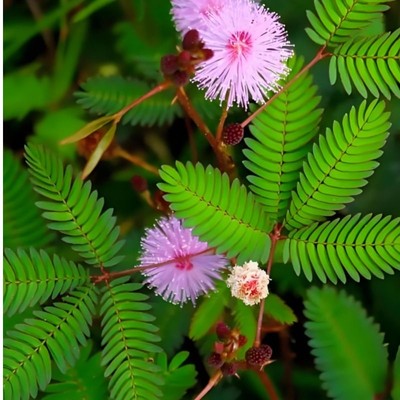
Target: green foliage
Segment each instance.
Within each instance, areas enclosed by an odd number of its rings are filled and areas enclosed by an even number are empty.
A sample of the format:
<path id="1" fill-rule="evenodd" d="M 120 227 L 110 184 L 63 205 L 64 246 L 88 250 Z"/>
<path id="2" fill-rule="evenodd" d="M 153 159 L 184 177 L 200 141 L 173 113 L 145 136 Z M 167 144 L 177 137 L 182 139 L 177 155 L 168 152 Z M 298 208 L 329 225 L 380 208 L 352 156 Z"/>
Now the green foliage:
<path id="1" fill-rule="evenodd" d="M 264 205 L 272 220 L 281 220 L 285 216 L 291 195 L 291 191 L 295 188 L 304 159 L 310 149 L 309 143 L 317 133 L 322 111 L 318 107 L 321 98 L 316 95 L 317 89 L 310 74 L 306 73 L 287 89 L 281 92 L 278 96 L 251 124 L 250 130 L 254 138 L 245 138 L 246 147 L 242 153 L 249 159 L 244 161 L 244 165 L 255 175 L 247 175 L 250 184 L 250 188 L 260 203 Z M 302 69 L 304 62 L 302 58 L 297 59 L 293 58 L 287 63 L 292 70 L 282 86 L 296 75 Z M 255 111 L 256 107 L 252 105 L 251 110 Z"/>
<path id="2" fill-rule="evenodd" d="M 265 315 L 283 324 L 291 325 L 295 322 L 297 322 L 297 318 L 293 311 L 280 297 L 273 293 L 270 293 L 266 299 L 264 305 L 264 311 Z"/>
<path id="3" fill-rule="evenodd" d="M 28 181 L 28 173 L 22 167 L 16 158 L 12 155 L 11 151 L 6 150 L 3 154 L 3 243 L 4 247 L 14 248 L 21 247 L 25 248 L 31 246 L 44 247 L 48 245 L 53 237 L 48 231 L 42 218 L 38 210 L 34 205 L 36 197 Z"/>
<path id="4" fill-rule="evenodd" d="M 104 200 L 97 198 L 97 191 L 91 191 L 91 185 L 90 181 L 83 183 L 81 179 L 77 178 L 73 181 L 72 167 L 68 166 L 64 171 L 61 160 L 41 147 L 32 145 L 26 147 L 26 157 L 35 190 L 44 197 L 52 201 L 41 201 L 37 203 L 38 207 L 44 210 L 43 217 L 51 221 L 47 226 L 62 233 L 64 241 L 71 244 L 71 248 L 84 258 L 86 263 L 99 267 L 103 266 L 107 267 L 117 264 L 124 257 L 116 255 L 123 245 L 122 241 L 117 241 L 119 234 L 119 228 L 115 226 L 116 218 L 112 216 L 111 208 L 102 214 Z"/>
<path id="5" fill-rule="evenodd" d="M 358 34 L 375 20 L 382 18 L 384 12 L 390 8 L 385 4 L 391 0 L 314 0 L 315 12 L 307 11 L 307 16 L 312 28 L 306 28 L 307 35 L 316 43 L 323 46 L 330 46 L 334 47 L 346 41 L 353 36 Z"/>
<path id="6" fill-rule="evenodd" d="M 143 286 L 137 283 L 129 283 L 125 277 L 113 281 L 102 290 L 101 306 L 102 324 L 102 365 L 106 366 L 105 376 L 110 377 L 109 386 L 111 399 L 127 399 L 147 400 L 158 399 L 163 395 L 159 387 L 163 383 L 159 367 L 148 360 L 149 354 L 161 351 L 154 343 L 161 340 L 156 333 L 158 329 L 153 323 L 154 317 L 148 313 L 151 307 L 146 301 L 149 297 L 138 292 Z"/>
<path id="7" fill-rule="evenodd" d="M 36 318 L 26 319 L 25 323 L 16 325 L 15 330 L 9 331 L 7 336 L 4 340 L 4 370 L 3 374 L 4 394 L 4 399 L 28 399 L 37 395 L 39 387 L 43 391 L 50 381 L 52 374 L 52 368 L 51 359 L 53 359 L 60 371 L 64 373 L 68 367 L 74 365 L 80 354 L 80 345 L 85 345 L 90 332 L 89 327 L 92 322 L 92 315 L 95 311 L 95 305 L 97 301 L 96 288 L 92 285 L 87 285 L 76 289 L 62 298 L 62 302 L 57 302 L 52 306 L 45 307 L 43 311 L 33 312 Z"/>
<path id="8" fill-rule="evenodd" d="M 285 245 L 284 254 L 285 262 L 290 258 L 297 276 L 302 271 L 310 282 L 313 278 L 313 271 L 321 281 L 325 283 L 327 279 L 336 284 L 338 279 L 344 283 L 346 282 L 346 275 L 359 282 L 361 276 L 369 280 L 372 275 L 380 278 L 384 278 L 384 273 L 393 274 L 393 268 L 400 270 L 400 218 L 393 219 L 389 216 L 367 214 L 363 218 L 360 213 L 353 216 L 349 215 L 342 219 L 337 219 L 320 224 L 316 223 L 290 233 Z"/>
<path id="9" fill-rule="evenodd" d="M 43 249 L 39 252 L 32 248 L 29 253 L 19 248 L 16 253 L 9 249 L 5 249 L 5 257 L 3 261 L 4 287 L 3 311 L 10 316 L 22 312 L 29 307 L 32 307 L 37 304 L 43 304 L 49 299 L 55 299 L 56 297 L 74 289 L 79 286 L 89 283 L 89 277 L 87 271 L 81 266 L 54 255 L 52 259 Z"/>
<path id="10" fill-rule="evenodd" d="M 178 400 L 182 399 L 188 389 L 195 385 L 196 381 L 196 371 L 193 364 L 182 365 L 189 356 L 189 352 L 185 351 L 181 351 L 175 355 L 168 365 L 166 353 L 160 353 L 156 359 L 156 364 L 160 367 L 164 380 L 162 400 Z"/>
<path id="11" fill-rule="evenodd" d="M 245 335 L 247 340 L 245 345 L 239 349 L 238 354 L 239 358 L 243 358 L 246 350 L 252 346 L 256 337 L 257 325 L 256 309 L 253 307 L 245 305 L 240 299 L 235 299 L 231 308 L 235 323 L 235 327 L 239 329 L 241 334 Z"/>
<path id="12" fill-rule="evenodd" d="M 400 28 L 392 33 L 388 32 L 383 34 L 371 37 L 364 37 L 348 41 L 340 45 L 334 50 L 334 54 L 331 58 L 329 71 L 331 84 L 335 84 L 338 72 L 342 83 L 347 93 L 351 95 L 353 87 L 365 98 L 368 96 L 368 90 L 377 98 L 381 92 L 387 99 L 391 99 L 391 93 L 400 98 L 400 39 Z"/>
<path id="13" fill-rule="evenodd" d="M 271 229 L 271 224 L 264 209 L 236 178 L 231 184 L 227 175 L 210 166 L 205 169 L 199 162 L 195 165 L 189 162 L 185 165 L 176 161 L 176 170 L 169 166 L 163 166 L 159 173 L 164 182 L 157 186 L 166 193 L 165 199 L 171 203 L 171 208 L 178 218 L 184 218 L 184 226 L 194 228 L 192 233 L 213 247 L 220 253 L 227 253 L 228 258 L 238 256 L 238 262 L 249 260 L 266 262 L 270 249 L 270 238 L 268 234 Z"/>
<path id="14" fill-rule="evenodd" d="M 397 351 L 396 357 L 394 362 L 393 371 L 393 378 L 394 376 L 393 382 L 393 387 L 391 395 L 392 393 L 393 400 L 399 400 L 400 398 L 400 346 Z"/>
<path id="15" fill-rule="evenodd" d="M 391 125 L 389 121 L 390 112 L 384 112 L 385 105 L 383 101 L 375 100 L 367 106 L 367 102 L 363 101 L 357 111 L 353 106 L 349 114 L 345 114 L 341 125 L 335 120 L 332 130 L 328 128 L 325 136 L 320 136 L 318 144 L 314 144 L 312 153 L 308 154 L 307 161 L 303 166 L 296 192 L 292 192 L 292 199 L 285 220 L 285 225 L 288 230 L 300 228 L 316 221 L 321 221 L 330 216 L 334 215 L 336 211 L 343 209 L 347 203 L 353 202 L 353 197 L 362 192 L 360 188 L 367 184 L 366 178 L 372 175 L 375 168 L 379 165 L 375 160 L 382 155 L 381 149 L 385 143 Z"/>
<path id="16" fill-rule="evenodd" d="M 206 333 L 210 331 L 213 325 L 217 323 L 223 313 L 224 309 L 228 304 L 229 294 L 228 290 L 225 284 L 221 284 L 217 286 L 219 290 L 211 294 L 202 300 L 201 304 L 197 308 L 192 319 L 189 331 L 189 337 L 196 341 L 206 335 Z"/>
<path id="17" fill-rule="evenodd" d="M 100 364 L 101 354 L 97 353 L 91 356 L 91 352 L 93 349 L 93 341 L 88 341 L 87 345 L 81 348 L 81 354 L 74 367 L 67 370 L 65 374 L 61 373 L 58 369 L 53 372 L 53 382 L 48 385 L 45 391 L 46 394 L 42 397 L 42 400 L 69 400 L 74 399 L 97 400 L 108 400 L 106 379 L 103 377 L 104 372 Z"/>
<path id="18" fill-rule="evenodd" d="M 366 313 L 359 303 L 342 291 L 338 292 L 331 288 L 327 287 L 320 289 L 313 287 L 308 292 L 308 299 L 305 303 L 305 315 L 309 320 L 305 325 L 307 334 L 310 338 L 309 344 L 312 348 L 312 354 L 316 357 L 315 362 L 317 367 L 321 372 L 320 377 L 329 396 L 337 400 L 358 399 L 373 399 L 384 390 L 387 368 L 387 351 L 383 341 L 383 335 L 379 331 L 378 327 Z"/>
<path id="19" fill-rule="evenodd" d="M 109 77 L 96 77 L 88 79 L 85 83 L 81 84 L 83 91 L 75 93 L 78 104 L 94 113 L 98 114 L 111 115 L 145 94 L 150 90 L 150 86 L 142 81 L 131 79 L 130 80 L 119 76 L 113 76 Z M 122 120 L 123 123 L 133 125 L 148 126 L 170 124 L 182 112 L 177 104 L 171 105 L 173 94 L 170 90 L 155 95 L 126 113 Z"/>

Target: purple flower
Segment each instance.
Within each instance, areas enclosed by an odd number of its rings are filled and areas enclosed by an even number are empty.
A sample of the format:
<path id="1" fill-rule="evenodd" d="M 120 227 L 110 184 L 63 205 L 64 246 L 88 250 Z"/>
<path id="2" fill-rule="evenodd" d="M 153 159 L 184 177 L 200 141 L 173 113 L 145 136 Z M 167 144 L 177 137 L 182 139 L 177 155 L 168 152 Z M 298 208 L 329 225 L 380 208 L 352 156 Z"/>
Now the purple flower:
<path id="1" fill-rule="evenodd" d="M 283 25 L 278 22 L 278 15 L 267 10 L 262 6 L 249 0 L 226 0 L 224 8 L 217 12 L 211 11 L 204 20 L 204 27 L 199 32 L 207 47 L 215 53 L 211 59 L 200 64 L 194 78 L 200 88 L 206 89 L 206 98 L 211 99 L 219 98 L 221 102 L 226 100 L 229 108 L 235 103 L 247 109 L 249 101 L 253 100 L 259 103 L 264 103 L 265 92 L 270 90 L 275 91 L 279 90 L 278 80 L 286 75 L 289 71 L 285 63 L 293 53 Z"/>
<path id="2" fill-rule="evenodd" d="M 195 29 L 201 31 L 204 26 L 205 20 L 204 20 L 210 12 L 214 12 L 218 13 L 224 6 L 227 0 L 172 0 L 172 6 L 171 13 L 177 29 L 182 35 L 191 29 Z"/>
<path id="3" fill-rule="evenodd" d="M 154 227 L 147 230 L 141 243 L 143 252 L 140 258 L 141 267 L 163 263 L 153 268 L 146 269 L 142 272 L 146 277 L 145 282 L 167 301 L 183 304 L 190 299 L 194 304 L 197 297 L 214 289 L 214 279 L 220 279 L 220 273 L 226 264 L 226 259 L 222 256 L 214 254 L 213 250 L 208 247 L 207 243 L 201 242 L 197 237 L 192 235 L 192 229 L 183 228 L 181 221 L 173 217 L 160 219 Z"/>

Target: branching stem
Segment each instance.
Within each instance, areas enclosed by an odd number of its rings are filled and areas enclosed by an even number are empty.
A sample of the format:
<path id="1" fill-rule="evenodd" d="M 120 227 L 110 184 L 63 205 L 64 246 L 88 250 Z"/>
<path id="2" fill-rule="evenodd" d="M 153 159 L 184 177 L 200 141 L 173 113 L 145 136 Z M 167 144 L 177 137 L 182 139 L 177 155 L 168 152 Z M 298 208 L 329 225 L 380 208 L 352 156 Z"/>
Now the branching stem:
<path id="1" fill-rule="evenodd" d="M 244 121 L 241 124 L 242 128 L 246 127 L 253 119 L 257 116 L 270 104 L 283 92 L 287 90 L 291 86 L 306 72 L 309 70 L 316 64 L 324 58 L 330 56 L 330 53 L 325 52 L 325 45 L 318 52 L 314 58 L 300 71 L 288 82 L 277 92 L 270 98 L 269 98 L 267 102 L 260 107 Z"/>
<path id="2" fill-rule="evenodd" d="M 217 385 L 220 380 L 221 380 L 223 376 L 221 372 L 221 371 L 218 370 L 210 379 L 208 383 L 198 395 L 196 396 L 194 400 L 201 400 L 213 387 Z"/>

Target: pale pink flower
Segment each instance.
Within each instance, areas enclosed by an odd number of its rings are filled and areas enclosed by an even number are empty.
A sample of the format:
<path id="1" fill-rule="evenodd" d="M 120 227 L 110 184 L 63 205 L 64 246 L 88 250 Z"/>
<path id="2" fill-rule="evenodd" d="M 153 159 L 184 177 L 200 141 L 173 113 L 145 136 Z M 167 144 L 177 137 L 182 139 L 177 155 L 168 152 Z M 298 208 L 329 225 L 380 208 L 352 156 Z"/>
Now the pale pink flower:
<path id="1" fill-rule="evenodd" d="M 195 29 L 202 32 L 207 17 L 211 12 L 218 13 L 222 10 L 228 0 L 172 0 L 172 6 L 171 13 L 177 29 L 182 35 L 191 29 Z"/>
<path id="2" fill-rule="evenodd" d="M 258 267 L 258 262 L 249 261 L 242 266 L 237 266 L 233 267 L 232 271 L 226 282 L 231 291 L 232 296 L 240 299 L 247 305 L 254 305 L 259 303 L 263 299 L 267 297 L 269 293 L 268 287 L 270 279 L 266 272 Z"/>
<path id="3" fill-rule="evenodd" d="M 220 274 L 227 262 L 223 256 L 217 255 L 208 247 L 207 243 L 200 241 L 197 237 L 192 235 L 192 229 L 184 228 L 180 220 L 170 216 L 170 218 L 161 218 L 153 228 L 147 229 L 141 244 L 143 252 L 140 258 L 141 267 L 162 263 L 162 265 L 143 270 L 143 273 L 146 277 L 145 282 L 167 301 L 182 304 L 189 300 L 194 304 L 197 297 L 214 289 L 214 280 L 220 279 Z"/>
<path id="4" fill-rule="evenodd" d="M 193 80 L 198 83 L 198 87 L 206 89 L 205 97 L 212 100 L 218 98 L 221 102 L 226 100 L 229 108 L 235 103 L 246 109 L 251 99 L 259 103 L 265 103 L 266 91 L 276 91 L 280 88 L 278 80 L 288 74 L 289 70 L 286 65 L 286 61 L 293 54 L 284 26 L 278 22 L 278 15 L 267 10 L 263 6 L 248 0 L 227 0 L 223 9 L 217 12 L 210 12 L 204 20 L 204 27 L 199 32 L 207 47 L 215 53 L 211 59 L 199 65 Z"/>

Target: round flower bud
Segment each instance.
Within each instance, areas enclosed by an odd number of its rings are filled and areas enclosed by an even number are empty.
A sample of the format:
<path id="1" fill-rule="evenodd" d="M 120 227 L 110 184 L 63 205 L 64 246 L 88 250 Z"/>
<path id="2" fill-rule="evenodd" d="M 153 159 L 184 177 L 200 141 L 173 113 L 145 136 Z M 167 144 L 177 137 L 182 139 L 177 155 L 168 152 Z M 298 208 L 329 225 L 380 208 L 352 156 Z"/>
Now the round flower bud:
<path id="1" fill-rule="evenodd" d="M 186 85 L 189 81 L 189 76 L 187 72 L 178 70 L 173 74 L 171 78 L 174 84 L 178 86 L 182 86 Z"/>
<path id="2" fill-rule="evenodd" d="M 270 346 L 266 345 L 262 345 L 259 347 L 252 347 L 248 349 L 245 355 L 245 358 L 249 366 L 256 367 L 260 367 L 260 369 L 265 365 L 267 364 L 270 359 L 272 355 L 272 350 Z"/>
<path id="3" fill-rule="evenodd" d="M 225 144 L 230 145 L 235 145 L 239 143 L 243 138 L 244 134 L 244 130 L 242 126 L 238 123 L 234 123 L 228 125 L 224 127 L 222 135 L 222 139 Z"/>
<path id="4" fill-rule="evenodd" d="M 223 364 L 224 362 L 221 355 L 215 352 L 214 352 L 208 357 L 207 362 L 210 366 L 217 368 L 220 368 Z"/>
<path id="5" fill-rule="evenodd" d="M 219 322 L 216 326 L 216 333 L 219 339 L 221 340 L 228 339 L 231 333 L 231 329 L 225 324 L 223 322 Z"/>
<path id="6" fill-rule="evenodd" d="M 221 367 L 221 371 L 225 377 L 226 376 L 235 375 L 237 371 L 237 366 L 235 363 L 229 362 L 225 362 Z"/>
<path id="7" fill-rule="evenodd" d="M 177 71 L 179 66 L 178 63 L 178 57 L 175 55 L 166 55 L 161 58 L 160 65 L 161 70 L 164 75 L 171 75 Z"/>
<path id="8" fill-rule="evenodd" d="M 200 40 L 200 36 L 198 31 L 194 29 L 187 31 L 183 38 L 182 45 L 183 49 L 186 50 L 192 50 L 196 49 L 199 45 L 201 41 Z"/>

